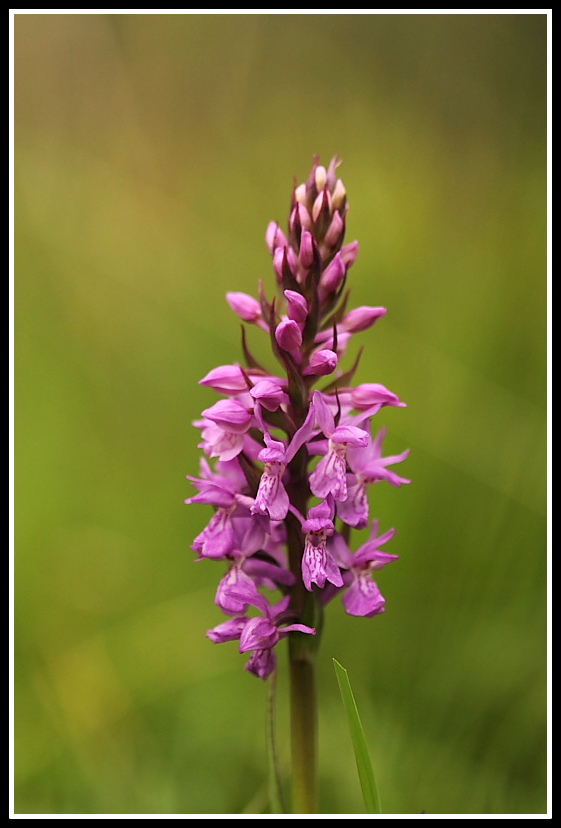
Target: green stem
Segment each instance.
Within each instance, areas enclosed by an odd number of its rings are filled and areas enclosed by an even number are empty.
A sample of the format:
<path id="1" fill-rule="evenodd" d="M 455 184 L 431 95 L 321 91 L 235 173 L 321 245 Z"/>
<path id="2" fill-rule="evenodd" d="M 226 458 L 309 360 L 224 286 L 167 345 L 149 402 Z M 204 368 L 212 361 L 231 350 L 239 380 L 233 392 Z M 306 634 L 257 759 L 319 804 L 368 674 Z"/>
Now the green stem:
<path id="1" fill-rule="evenodd" d="M 288 638 L 289 652 L 291 746 L 292 770 L 292 814 L 317 814 L 317 696 L 315 670 L 315 655 L 318 649 L 322 631 L 323 609 L 317 595 L 306 590 L 302 580 L 301 570 L 304 541 L 299 520 L 290 512 L 286 519 L 287 539 L 290 568 L 295 577 L 295 583 L 291 590 L 291 609 L 298 621 L 317 630 L 315 636 L 299 632 L 292 632 Z M 307 469 L 309 457 L 306 449 L 302 446 L 290 463 L 290 480 L 287 488 L 290 501 L 302 516 L 306 515 L 310 494 Z M 291 411 L 294 422 L 301 426 L 308 412 L 306 408 L 300 409 L 296 403 Z"/>
<path id="2" fill-rule="evenodd" d="M 303 641 L 304 634 L 293 634 L 289 641 L 290 679 L 291 737 L 292 769 L 292 814 L 317 814 L 317 701 L 315 667 L 312 654 L 307 649 Z"/>

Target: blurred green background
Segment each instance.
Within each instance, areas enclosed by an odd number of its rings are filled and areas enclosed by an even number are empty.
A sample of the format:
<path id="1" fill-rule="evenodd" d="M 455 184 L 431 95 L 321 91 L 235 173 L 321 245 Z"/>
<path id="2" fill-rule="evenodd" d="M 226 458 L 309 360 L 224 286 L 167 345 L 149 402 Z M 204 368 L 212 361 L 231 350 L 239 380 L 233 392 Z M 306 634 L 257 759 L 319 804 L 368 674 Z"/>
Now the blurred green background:
<path id="1" fill-rule="evenodd" d="M 166 814 L 261 813 L 266 807 L 264 726 L 266 687 L 246 672 L 235 644 L 211 645 L 204 632 L 223 618 L 212 602 L 222 564 L 196 563 L 189 544 L 210 518 L 209 507 L 182 505 L 194 493 L 184 475 L 198 473 L 198 432 L 190 422 L 218 398 L 196 382 L 213 367 L 240 359 L 239 322 L 223 299 L 227 290 L 255 293 L 260 277 L 272 288 L 272 269 L 263 234 L 270 219 L 285 225 L 293 179 L 305 179 L 317 153 L 326 164 L 337 153 L 350 202 L 347 241 L 360 240 L 360 255 L 351 272 L 353 304 L 385 305 L 389 314 L 359 340 L 366 348 L 357 381 L 383 382 L 409 404 L 377 415 L 388 428 L 387 454 L 412 449 L 399 471 L 414 480 L 408 488 L 375 487 L 370 501 L 383 529 L 398 529 L 388 549 L 401 559 L 377 578 L 388 604 L 385 615 L 371 620 L 346 617 L 339 604 L 330 606 L 319 666 L 322 813 L 361 813 L 363 806 L 331 657 L 347 667 L 368 736 L 385 814 L 546 813 L 546 548 L 546 14 L 203 14 L 15 14 L 15 813 Z M 284 651 L 279 682 L 279 749 L 284 767 L 288 761 Z M 259 332 L 250 330 L 250 341 L 262 355 Z"/>

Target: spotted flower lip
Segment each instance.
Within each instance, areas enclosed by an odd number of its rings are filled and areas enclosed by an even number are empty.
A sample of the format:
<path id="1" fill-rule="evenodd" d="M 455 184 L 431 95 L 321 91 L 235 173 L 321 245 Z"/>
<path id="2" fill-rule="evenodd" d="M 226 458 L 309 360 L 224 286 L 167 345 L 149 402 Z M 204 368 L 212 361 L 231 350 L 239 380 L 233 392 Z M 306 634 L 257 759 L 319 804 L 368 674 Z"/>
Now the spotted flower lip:
<path id="1" fill-rule="evenodd" d="M 346 612 L 351 615 L 371 617 L 385 611 L 385 601 L 375 581 L 372 580 L 371 573 L 396 560 L 398 556 L 381 551 L 379 547 L 389 541 L 395 535 L 395 530 L 391 529 L 382 535 L 377 537 L 378 520 L 372 522 L 370 539 L 353 554 L 342 537 L 338 536 L 334 548 L 334 554 L 338 561 L 349 573 L 347 580 L 347 589 L 342 599 Z"/>
<path id="2" fill-rule="evenodd" d="M 302 559 L 302 580 L 307 590 L 312 592 L 312 585 L 316 584 L 321 590 L 328 581 L 338 587 L 343 587 L 343 579 L 340 570 L 328 549 L 326 544 L 329 533 L 325 528 L 319 528 L 306 533 L 304 551 Z"/>
<path id="3" fill-rule="evenodd" d="M 335 530 L 333 521 L 334 509 L 331 500 L 324 500 L 319 504 L 309 509 L 307 519 L 302 522 L 302 530 L 305 535 L 302 562 L 302 578 L 304 585 L 308 591 L 312 591 L 313 583 L 322 590 L 328 582 L 337 587 L 343 587 L 343 580 L 340 569 L 327 547 L 327 539 L 333 535 Z"/>
<path id="4" fill-rule="evenodd" d="M 376 427 L 385 408 L 404 408 L 407 404 L 380 382 L 353 383 L 361 352 L 350 368 L 344 366 L 347 353 L 388 311 L 378 304 L 350 306 L 349 274 L 358 257 L 358 241 L 344 242 L 349 204 L 336 156 L 326 166 L 316 157 L 307 179 L 294 185 L 286 228 L 270 221 L 265 232 L 274 297 L 260 280 L 255 294 L 229 290 L 225 300 L 242 324 L 242 360 L 211 367 L 198 384 L 220 396 L 193 423 L 200 431 L 199 447 L 203 453 L 198 476 L 186 476 L 196 492 L 184 501 L 213 511 L 191 544 L 197 561 L 221 566 L 214 599 L 217 610 L 228 617 L 206 633 L 213 643 L 238 642 L 239 652 L 249 655 L 244 669 L 265 682 L 277 668 L 277 647 L 286 636 L 303 633 L 302 647 L 317 630 L 304 623 L 312 606 L 319 615 L 334 598 L 340 598 L 347 614 L 369 618 L 384 612 L 386 602 L 372 574 L 398 558 L 381 549 L 394 535 L 393 528 L 378 537 L 378 523 L 370 517 L 369 488 L 380 483 L 400 487 L 410 482 L 392 467 L 408 458 L 409 450 L 383 457 L 384 426 Z M 361 543 L 353 534 L 371 526 L 369 539 Z M 265 343 L 269 358 L 255 350 L 254 337 Z"/>
<path id="5" fill-rule="evenodd" d="M 254 504 L 252 508 L 252 513 L 268 514 L 272 520 L 282 520 L 286 517 L 289 507 L 289 498 L 282 480 L 286 467 L 286 451 L 283 443 L 274 440 L 266 433 L 264 437 L 267 447 L 261 451 L 257 457 L 265 463 Z"/>
<path id="6" fill-rule="evenodd" d="M 326 455 L 320 461 L 310 477 L 310 488 L 315 496 L 322 498 L 332 495 L 336 501 L 344 501 L 347 497 L 346 462 L 347 451 L 351 447 L 365 447 L 368 442 L 368 433 L 362 429 L 352 425 L 335 425 L 335 418 L 319 392 L 315 392 L 312 401 L 315 413 L 316 423 L 328 440 L 328 449 Z"/>

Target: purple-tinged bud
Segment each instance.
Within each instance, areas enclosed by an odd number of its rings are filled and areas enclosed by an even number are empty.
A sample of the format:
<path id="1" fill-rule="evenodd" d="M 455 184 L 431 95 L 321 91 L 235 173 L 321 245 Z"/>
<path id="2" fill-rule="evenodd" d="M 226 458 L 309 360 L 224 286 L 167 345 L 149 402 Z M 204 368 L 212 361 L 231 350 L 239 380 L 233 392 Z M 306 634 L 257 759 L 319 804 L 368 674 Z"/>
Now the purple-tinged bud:
<path id="1" fill-rule="evenodd" d="M 303 323 L 306 321 L 308 314 L 308 306 L 305 297 L 296 291 L 290 290 L 285 290 L 284 294 L 287 300 L 287 312 L 290 319 L 298 323 Z"/>
<path id="2" fill-rule="evenodd" d="M 327 180 L 327 172 L 324 166 L 318 165 L 315 170 L 315 182 L 318 192 L 322 192 L 325 188 Z"/>
<path id="3" fill-rule="evenodd" d="M 337 354 L 334 351 L 325 349 L 316 352 L 311 356 L 309 365 L 303 372 L 304 375 L 311 375 L 324 376 L 333 373 L 333 372 L 337 366 L 338 360 Z"/>
<path id="4" fill-rule="evenodd" d="M 312 228 L 312 221 L 309 212 L 305 206 L 297 202 L 291 213 L 289 220 L 289 228 L 296 238 L 299 239 L 303 230 L 308 230 L 309 232 Z"/>
<path id="5" fill-rule="evenodd" d="M 299 254 L 299 259 L 302 266 L 307 270 L 311 267 L 314 261 L 315 253 L 315 242 L 311 233 L 307 230 L 303 230 L 301 240 Z"/>
<path id="6" fill-rule="evenodd" d="M 285 258 L 285 252 L 287 248 L 285 247 L 283 248 L 279 247 L 274 250 L 273 257 L 273 267 L 278 281 L 282 283 L 283 277 L 283 265 Z"/>
<path id="7" fill-rule="evenodd" d="M 346 267 L 349 268 L 356 260 L 358 253 L 358 241 L 354 241 L 342 247 L 340 251 L 341 258 Z"/>
<path id="8" fill-rule="evenodd" d="M 202 412 L 203 416 L 228 432 L 243 434 L 248 430 L 252 419 L 251 415 L 243 405 L 236 400 L 220 400 L 211 407 Z"/>
<path id="9" fill-rule="evenodd" d="M 336 169 L 340 166 L 342 162 L 335 155 L 332 159 L 327 170 L 327 185 L 331 193 L 333 194 L 335 190 L 340 179 L 338 179 L 336 173 Z"/>
<path id="10" fill-rule="evenodd" d="M 323 241 L 325 246 L 333 248 L 338 246 L 341 242 L 344 236 L 345 228 L 344 222 L 340 214 L 336 211 L 334 214 Z"/>
<path id="11" fill-rule="evenodd" d="M 204 378 L 199 381 L 200 385 L 211 388 L 217 392 L 229 396 L 236 395 L 247 391 L 248 387 L 243 374 L 239 366 L 235 365 L 224 365 L 211 370 Z"/>
<path id="12" fill-rule="evenodd" d="M 335 292 L 342 284 L 346 274 L 346 267 L 343 261 L 341 252 L 338 252 L 322 274 L 320 282 L 320 285 L 324 292 L 328 294 Z"/>
<path id="13" fill-rule="evenodd" d="M 285 404 L 289 402 L 289 397 L 276 383 L 268 379 L 263 379 L 256 383 L 250 391 L 251 396 L 259 402 L 263 407 L 269 411 L 276 411 L 281 404 Z"/>
<path id="14" fill-rule="evenodd" d="M 305 184 L 307 193 L 309 198 L 314 199 L 317 195 L 316 179 L 315 174 L 316 174 L 316 170 L 319 164 L 319 156 L 314 156 L 314 161 L 313 166 L 309 174 Z"/>
<path id="15" fill-rule="evenodd" d="M 255 298 L 242 292 L 228 292 L 226 296 L 227 301 L 233 311 L 244 321 L 253 323 L 258 322 L 261 318 L 261 305 Z"/>
<path id="16" fill-rule="evenodd" d="M 327 580 L 337 587 L 342 587 L 344 583 L 340 570 L 332 555 L 327 548 L 327 538 L 334 533 L 331 510 L 324 501 L 317 506 L 310 509 L 307 518 L 302 525 L 302 530 L 305 534 L 305 541 L 302 562 L 302 577 L 306 589 L 312 591 L 312 584 L 316 583 L 322 590 Z"/>
<path id="17" fill-rule="evenodd" d="M 314 222 L 318 222 L 321 216 L 323 220 L 331 214 L 331 197 L 328 190 L 326 189 L 319 193 L 312 207 L 312 215 Z"/>
<path id="18" fill-rule="evenodd" d="M 340 357 L 344 353 L 352 336 L 349 332 L 342 331 L 339 326 L 337 336 L 337 352 Z M 319 335 L 321 336 L 327 334 L 327 338 L 320 340 L 316 336 L 316 345 L 321 343 L 324 349 L 334 350 L 335 346 L 333 334 L 334 333 L 326 331 Z"/>
<path id="19" fill-rule="evenodd" d="M 278 344 L 282 349 L 291 353 L 297 352 L 302 344 L 302 333 L 298 323 L 290 319 L 284 319 L 278 325 L 275 332 L 275 336 Z"/>
<path id="20" fill-rule="evenodd" d="M 331 192 L 332 200 L 331 198 L 332 210 L 340 210 L 345 207 L 346 201 L 346 191 L 344 186 L 341 180 L 337 178 L 336 184 Z"/>
<path id="21" fill-rule="evenodd" d="M 375 383 L 364 383 L 351 390 L 351 399 L 353 407 L 358 410 L 366 410 L 375 405 L 380 404 L 380 406 L 389 405 L 399 407 L 406 407 L 406 403 L 400 401 L 398 396 L 381 384 Z"/>
<path id="22" fill-rule="evenodd" d="M 286 248 L 287 262 L 289 266 L 292 275 L 297 274 L 298 270 L 298 259 L 297 255 L 291 246 Z"/>
<path id="23" fill-rule="evenodd" d="M 279 227 L 278 222 L 270 222 L 267 228 L 266 235 L 266 243 L 270 253 L 272 254 L 277 247 L 283 247 L 288 245 L 288 241 L 284 233 Z"/>
<path id="24" fill-rule="evenodd" d="M 350 333 L 356 333 L 368 329 L 382 316 L 386 315 L 387 309 L 383 307 L 379 307 L 361 306 L 350 311 L 346 314 L 342 321 L 341 327 L 346 331 Z"/>
<path id="25" fill-rule="evenodd" d="M 278 248 L 274 251 L 273 260 L 273 265 L 278 281 L 282 284 L 286 278 L 291 278 L 295 280 L 298 269 L 298 261 L 294 252 L 291 247 L 287 246 L 283 248 Z"/>
<path id="26" fill-rule="evenodd" d="M 307 207 L 307 201 L 308 201 L 306 185 L 303 183 L 296 188 L 294 192 L 294 201 L 306 207 Z"/>

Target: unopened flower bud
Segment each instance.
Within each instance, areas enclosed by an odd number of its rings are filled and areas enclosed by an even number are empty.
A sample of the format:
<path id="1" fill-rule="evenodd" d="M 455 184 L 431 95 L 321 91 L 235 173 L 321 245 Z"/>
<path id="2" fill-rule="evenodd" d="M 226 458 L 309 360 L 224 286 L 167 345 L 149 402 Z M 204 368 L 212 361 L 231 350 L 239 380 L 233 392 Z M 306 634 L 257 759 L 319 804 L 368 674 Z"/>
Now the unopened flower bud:
<path id="1" fill-rule="evenodd" d="M 341 252 L 338 252 L 322 274 L 320 282 L 320 286 L 327 294 L 335 292 L 341 286 L 346 274 L 346 267 L 343 261 Z"/>
<path id="2" fill-rule="evenodd" d="M 346 191 L 341 179 L 337 179 L 335 186 L 331 194 L 331 199 L 332 209 L 337 211 L 342 209 L 346 202 Z"/>
<path id="3" fill-rule="evenodd" d="M 307 270 L 311 267 L 314 261 L 315 251 L 315 242 L 311 233 L 307 230 L 303 230 L 301 240 L 299 254 L 299 260 L 302 266 Z"/>
<path id="4" fill-rule="evenodd" d="M 278 248 L 274 251 L 273 262 L 273 266 L 279 283 L 283 284 L 286 279 L 296 279 L 298 267 L 298 262 L 295 254 L 291 247 L 286 246 L 283 248 Z"/>
<path id="5" fill-rule="evenodd" d="M 217 392 L 228 396 L 242 393 L 248 390 L 246 381 L 240 367 L 236 365 L 224 365 L 211 370 L 204 378 L 199 381 L 200 385 L 211 388 Z"/>
<path id="6" fill-rule="evenodd" d="M 298 351 L 302 343 L 302 333 L 298 324 L 294 321 L 290 319 L 285 319 L 278 324 L 275 333 L 275 337 L 278 344 L 282 349 L 291 353 Z"/>
<path id="7" fill-rule="evenodd" d="M 354 241 L 342 247 L 340 251 L 341 258 L 346 267 L 349 268 L 356 260 L 358 253 L 358 241 Z"/>
<path id="8" fill-rule="evenodd" d="M 325 187 L 327 180 L 327 172 L 325 168 L 321 165 L 316 167 L 315 172 L 315 182 L 318 193 L 323 191 Z"/>
<path id="9" fill-rule="evenodd" d="M 290 319 L 298 323 L 304 323 L 308 315 L 308 306 L 305 297 L 296 291 L 290 290 L 285 290 L 284 294 L 287 300 L 287 312 Z"/>
<path id="10" fill-rule="evenodd" d="M 349 332 L 343 331 L 338 326 L 337 335 L 337 348 L 336 348 L 339 358 L 343 355 L 352 336 Z M 335 350 L 335 344 L 333 332 L 324 332 L 315 338 L 316 344 L 322 344 L 323 348 L 326 349 Z M 324 338 L 326 333 L 328 337 Z"/>
<path id="11" fill-rule="evenodd" d="M 331 198 L 328 190 L 326 189 L 320 192 L 314 202 L 312 209 L 312 219 L 317 223 L 321 218 L 324 222 L 331 213 Z"/>
<path id="12" fill-rule="evenodd" d="M 341 215 L 336 211 L 327 230 L 323 241 L 325 246 L 333 248 L 337 247 L 341 242 L 344 235 L 345 225 Z"/>
<path id="13" fill-rule="evenodd" d="M 383 307 L 378 307 L 363 306 L 350 310 L 342 320 L 341 326 L 344 330 L 350 333 L 356 333 L 368 329 L 382 316 L 386 314 L 387 309 Z"/>
<path id="14" fill-rule="evenodd" d="M 244 321 L 255 323 L 261 318 L 261 305 L 255 298 L 242 292 L 228 292 L 226 296 L 227 301 L 233 311 Z"/>
<path id="15" fill-rule="evenodd" d="M 285 404 L 289 402 L 289 396 L 278 385 L 271 380 L 263 379 L 256 383 L 250 391 L 251 396 L 258 401 L 265 408 L 270 411 L 276 411 L 281 404 Z"/>
<path id="16" fill-rule="evenodd" d="M 332 373 L 337 366 L 338 360 L 337 354 L 331 350 L 324 349 L 316 352 L 311 356 L 309 366 L 302 372 L 306 375 L 311 375 L 324 376 Z"/>
<path id="17" fill-rule="evenodd" d="M 336 173 L 337 167 L 339 167 L 342 162 L 335 156 L 331 160 L 327 170 L 327 185 L 329 190 L 333 194 L 337 186 L 337 183 L 339 180 Z"/>
<path id="18" fill-rule="evenodd" d="M 277 247 L 283 247 L 288 245 L 288 242 L 284 233 L 279 227 L 278 222 L 270 222 L 267 228 L 266 235 L 266 243 L 270 253 L 272 254 Z"/>
<path id="19" fill-rule="evenodd" d="M 294 232 L 295 236 L 299 239 L 303 230 L 307 230 L 311 231 L 312 227 L 312 219 L 308 210 L 304 205 L 296 204 L 289 220 L 289 228 Z"/>
<path id="20" fill-rule="evenodd" d="M 294 192 L 294 200 L 303 206 L 307 207 L 307 192 L 306 185 L 303 183 L 296 188 Z"/>

